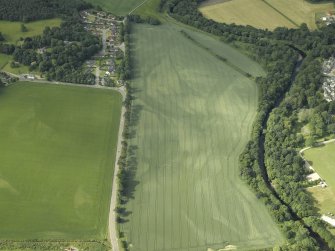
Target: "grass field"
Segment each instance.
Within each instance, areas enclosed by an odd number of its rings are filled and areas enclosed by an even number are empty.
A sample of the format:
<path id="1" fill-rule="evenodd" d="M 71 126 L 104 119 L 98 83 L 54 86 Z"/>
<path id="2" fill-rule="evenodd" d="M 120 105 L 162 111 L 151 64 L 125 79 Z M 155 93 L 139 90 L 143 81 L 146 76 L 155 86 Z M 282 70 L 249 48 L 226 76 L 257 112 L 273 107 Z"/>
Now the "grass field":
<path id="1" fill-rule="evenodd" d="M 0 30 L 4 36 L 6 41 L 6 42 L 15 44 L 21 37 L 26 38 L 24 37 L 29 37 L 38 35 L 43 33 L 44 28 L 48 26 L 51 27 L 59 26 L 61 23 L 61 19 L 55 18 L 53 19 L 52 19 L 37 21 L 26 23 L 25 24 L 28 30 L 27 32 L 21 32 L 21 22 L 0 21 Z"/>
<path id="2" fill-rule="evenodd" d="M 315 197 L 318 202 L 320 209 L 321 213 L 326 213 L 331 212 L 335 215 L 335 143 L 331 143 L 321 147 L 316 147 L 305 151 L 304 155 L 307 160 L 310 161 L 313 167 L 316 171 L 327 183 L 328 187 L 324 189 L 317 187 L 309 189 Z"/>
<path id="3" fill-rule="evenodd" d="M 135 90 L 134 111 L 131 122 L 132 138 L 129 143 L 129 168 L 136 169 L 136 175 L 132 181 L 133 197 L 126 206 L 130 214 L 120 226 L 131 246 L 131 250 L 142 251 L 155 251 L 168 250 L 183 251 L 187 250 L 202 251 L 208 248 L 224 248 L 228 244 L 247 249 L 269 247 L 282 242 L 282 236 L 263 205 L 239 178 L 238 157 L 247 142 L 257 106 L 257 91 L 256 84 L 181 34 L 180 27 L 164 24 L 159 27 L 140 25 L 136 25 L 132 37 L 136 69 L 136 75 L 132 85 Z M 189 34 L 200 43 L 204 43 L 218 54 L 222 53 L 230 62 L 256 75 L 263 74 L 261 67 L 230 47 L 206 35 L 188 30 Z"/>
<path id="4" fill-rule="evenodd" d="M 161 15 L 157 12 L 160 1 L 161 0 L 147 0 L 146 2 L 133 12 L 136 14 L 140 15 L 144 17 L 151 16 L 149 17 L 154 17 L 160 19 L 161 19 Z"/>
<path id="5" fill-rule="evenodd" d="M 18 75 L 22 74 L 26 74 L 32 72 L 30 71 L 28 66 L 22 65 L 20 63 L 20 66 L 15 68 L 12 68 L 10 64 L 10 63 L 12 59 L 11 57 L 9 62 L 8 60 L 8 62 L 2 70 L 6 72 L 7 72 Z"/>
<path id="6" fill-rule="evenodd" d="M 2 70 L 7 64 L 11 59 L 12 57 L 8 55 L 0 53 L 0 70 Z"/>
<path id="7" fill-rule="evenodd" d="M 143 2 L 146 0 L 89 0 L 86 2 L 89 2 L 93 4 L 94 5 L 98 5 L 107 10 L 111 12 L 116 15 L 125 15 L 135 8 Z"/>
<path id="8" fill-rule="evenodd" d="M 274 30 L 277 27 L 283 27 L 294 28 L 302 23 L 306 23 L 311 29 L 316 29 L 315 16 L 318 13 L 323 12 L 327 12 L 334 9 L 334 4 L 329 2 L 330 3 L 313 4 L 309 3 L 304 0 L 233 0 L 229 1 L 225 0 L 209 0 L 200 7 L 200 11 L 207 17 L 215 20 L 219 22 L 230 23 L 234 23 L 244 25 L 250 25 L 259 28 Z"/>
<path id="9" fill-rule="evenodd" d="M 112 175 L 113 171 L 122 98 L 117 92 L 87 88 L 49 85 L 45 84 L 19 83 L 2 89 L 0 95 L 0 136 L 1 140 L 0 147 L 0 239 L 14 239 L 18 240 L 31 239 L 78 239 L 87 240 L 106 238 Z"/>

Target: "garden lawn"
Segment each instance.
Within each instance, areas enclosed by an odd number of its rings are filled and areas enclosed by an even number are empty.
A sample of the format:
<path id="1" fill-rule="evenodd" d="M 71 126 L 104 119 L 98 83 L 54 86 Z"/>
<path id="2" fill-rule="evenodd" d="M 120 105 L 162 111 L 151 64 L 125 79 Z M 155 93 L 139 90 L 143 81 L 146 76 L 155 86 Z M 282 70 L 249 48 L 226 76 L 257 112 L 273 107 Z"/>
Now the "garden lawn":
<path id="1" fill-rule="evenodd" d="M 134 91 L 134 96 L 129 143 L 128 168 L 136 174 L 127 184 L 130 199 L 126 206 L 128 212 L 119 226 L 134 251 L 184 250 L 201 251 L 211 248 L 218 249 L 230 245 L 245 249 L 259 249 L 281 244 L 283 240 L 279 230 L 264 206 L 241 180 L 239 175 L 238 158 L 248 141 L 257 105 L 257 88 L 255 83 L 183 35 L 180 26 L 164 24 L 160 26 L 136 25 L 133 30 L 132 40 L 135 69 L 135 77 L 131 84 Z M 261 67 L 234 49 L 202 33 L 186 30 L 189 35 L 218 54 L 225 56 L 229 62 L 257 76 L 263 73 Z"/>
<path id="2" fill-rule="evenodd" d="M 335 143 L 331 143 L 320 147 L 315 147 L 308 150 L 304 151 L 304 156 L 311 164 L 315 170 L 327 183 L 328 187 L 324 189 L 319 187 L 314 187 L 309 189 L 312 193 L 318 202 L 318 206 L 320 207 L 321 213 L 326 213 L 330 212 L 335 214 Z"/>
<path id="3" fill-rule="evenodd" d="M 25 240 L 30 239 L 101 240 L 107 237 L 107 227 L 111 189 L 122 100 L 121 95 L 113 91 L 81 87 L 75 87 L 30 83 L 17 83 L 0 90 L 0 193 L 0 239 L 6 239 Z"/>
<path id="4" fill-rule="evenodd" d="M 53 18 L 55 19 L 50 19 L 30 22 L 28 23 L 24 23 L 28 30 L 27 32 L 21 32 L 21 26 L 22 22 L 16 22 L 4 21 L 0 20 L 0 31 L 4 35 L 6 42 L 15 44 L 21 38 L 30 37 L 42 34 L 45 27 L 50 26 L 48 27 L 53 27 L 60 26 L 61 22 L 61 19 L 57 18 Z"/>
<path id="5" fill-rule="evenodd" d="M 12 58 L 10 55 L 8 55 L 0 53 L 0 70 L 2 70 L 8 63 Z"/>

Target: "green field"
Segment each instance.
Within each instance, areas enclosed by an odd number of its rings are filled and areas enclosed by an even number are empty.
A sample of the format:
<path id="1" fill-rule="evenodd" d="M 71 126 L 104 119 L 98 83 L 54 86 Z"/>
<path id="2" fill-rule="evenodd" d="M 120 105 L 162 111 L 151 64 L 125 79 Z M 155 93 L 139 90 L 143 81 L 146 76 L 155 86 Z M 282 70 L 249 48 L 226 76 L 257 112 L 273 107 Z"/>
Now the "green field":
<path id="1" fill-rule="evenodd" d="M 11 56 L 4 54 L 0 53 L 0 70 L 2 70 L 12 58 Z"/>
<path id="2" fill-rule="evenodd" d="M 239 178 L 238 157 L 247 142 L 257 106 L 257 91 L 256 84 L 184 36 L 180 31 L 181 27 L 165 24 L 158 27 L 143 25 L 136 25 L 133 31 L 132 40 L 136 75 L 131 85 L 135 91 L 131 124 L 132 138 L 129 142 L 129 152 L 128 167 L 137 173 L 128 188 L 132 197 L 126 207 L 130 213 L 120 225 L 130 245 L 130 250 L 147 251 L 173 250 L 178 251 L 192 250 L 193 251 L 223 248 L 230 245 L 248 249 L 270 247 L 282 242 L 283 238 L 264 206 Z M 224 55 L 231 63 L 251 73 L 255 76 L 264 74 L 260 66 L 227 45 L 206 35 L 187 30 L 187 33 L 200 43 L 204 43 L 216 53 Z"/>
<path id="3" fill-rule="evenodd" d="M 225 0 L 209 0 L 200 6 L 200 11 L 207 17 L 215 20 L 219 22 L 230 23 L 234 23 L 244 25 L 250 25 L 259 28 L 274 30 L 277 27 L 282 27 L 295 28 L 301 24 L 306 23 L 310 29 L 316 29 L 316 14 L 321 13 L 326 13 L 329 11 L 334 10 L 334 4 L 329 2 L 318 4 L 312 4 L 304 0 L 233 0 L 229 1 Z"/>
<path id="4" fill-rule="evenodd" d="M 146 0 L 89 0 L 86 2 L 89 2 L 96 6 L 97 5 L 98 5 L 107 10 L 111 12 L 116 15 L 125 15 L 145 1 Z"/>
<path id="5" fill-rule="evenodd" d="M 159 12 L 158 14 L 158 8 L 160 1 L 161 0 L 149 0 L 147 1 L 137 9 L 134 12 L 134 14 L 136 14 L 140 15 L 144 17 L 151 16 L 149 17 L 154 17 L 160 19 L 161 16 Z"/>
<path id="6" fill-rule="evenodd" d="M 0 147 L 0 239 L 14 239 L 18 240 L 33 239 L 78 239 L 83 240 L 102 239 L 106 238 L 112 177 L 113 173 L 122 97 L 113 91 L 88 88 L 26 83 L 18 83 L 2 89 L 0 93 L 0 136 L 1 140 Z"/>
<path id="7" fill-rule="evenodd" d="M 44 20 L 43 20 L 26 23 L 24 25 L 27 27 L 28 31 L 26 32 L 21 32 L 21 26 L 22 22 L 20 22 L 0 21 L 0 30 L 4 36 L 6 41 L 6 42 L 15 44 L 22 36 L 22 38 L 34 36 L 38 35 L 43 33 L 43 31 L 47 26 L 52 27 L 59 26 L 61 23 L 61 19 L 57 18 L 52 19 Z"/>
<path id="8" fill-rule="evenodd" d="M 305 151 L 304 154 L 305 158 L 311 163 L 313 167 L 316 171 L 327 183 L 328 187 L 324 189 L 317 187 L 309 189 L 315 197 L 318 202 L 319 208 L 320 206 L 321 213 L 326 213 L 331 212 L 335 215 L 335 143 L 331 143 L 321 147 L 316 147 Z"/>

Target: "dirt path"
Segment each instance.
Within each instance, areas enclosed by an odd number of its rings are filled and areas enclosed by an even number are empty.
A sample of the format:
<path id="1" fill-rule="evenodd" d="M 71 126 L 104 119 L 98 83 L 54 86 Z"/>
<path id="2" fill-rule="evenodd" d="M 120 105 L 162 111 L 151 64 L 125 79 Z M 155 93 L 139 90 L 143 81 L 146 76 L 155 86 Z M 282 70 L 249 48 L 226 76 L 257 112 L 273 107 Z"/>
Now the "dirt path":
<path id="1" fill-rule="evenodd" d="M 139 8 L 149 0 L 146 0 L 144 1 L 132 10 L 130 11 L 128 15 L 132 14 L 133 12 Z"/>
<path id="2" fill-rule="evenodd" d="M 116 159 L 115 157 L 114 173 L 113 180 L 111 203 L 110 202 L 109 224 L 108 230 L 109 232 L 109 236 L 112 246 L 112 250 L 115 251 L 119 251 L 118 239 L 117 236 L 118 236 L 117 231 L 117 218 L 115 210 L 117 206 L 117 202 L 118 186 L 117 174 L 119 173 L 119 166 L 118 162 L 121 154 L 123 137 L 123 133 L 125 121 L 125 115 L 126 109 L 124 105 L 122 107 L 120 122 L 118 138 L 117 146 Z M 123 97 L 123 102 L 125 99 L 126 93 L 124 88 L 123 93 L 124 94 L 121 93 Z"/>
<path id="3" fill-rule="evenodd" d="M 335 139 L 331 139 L 331 140 L 324 141 L 322 142 L 316 143 L 316 146 L 319 146 L 324 144 L 328 144 L 334 142 L 335 142 Z M 304 159 L 302 155 L 304 151 L 305 151 L 312 148 L 313 147 L 306 147 L 304 148 L 299 151 L 300 156 Z"/>
<path id="4" fill-rule="evenodd" d="M 307 179 L 312 181 L 320 179 L 323 180 L 322 178 L 309 163 L 304 157 L 303 152 L 309 149 L 314 148 L 312 147 L 306 147 L 302 149 L 299 152 L 300 157 L 303 159 L 307 168 L 313 171 L 313 173 L 307 176 Z M 330 143 L 335 142 L 335 139 L 331 139 L 331 140 L 324 141 L 322 142 L 316 143 L 316 147 L 317 146 L 325 145 Z M 325 181 L 324 184 L 326 184 Z"/>
<path id="5" fill-rule="evenodd" d="M 100 78 L 100 70 L 99 66 L 96 66 L 95 73 L 95 79 L 96 77 L 95 81 L 95 85 L 98 86 L 99 86 Z"/>

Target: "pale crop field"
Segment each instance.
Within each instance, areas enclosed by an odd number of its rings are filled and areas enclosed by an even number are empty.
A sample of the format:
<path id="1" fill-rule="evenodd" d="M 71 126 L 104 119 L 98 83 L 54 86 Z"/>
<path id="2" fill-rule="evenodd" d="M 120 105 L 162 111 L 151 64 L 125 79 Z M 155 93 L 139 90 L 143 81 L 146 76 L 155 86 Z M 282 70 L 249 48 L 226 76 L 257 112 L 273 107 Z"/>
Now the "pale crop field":
<path id="1" fill-rule="evenodd" d="M 317 28 L 315 20 L 315 14 L 321 12 L 326 13 L 334 10 L 334 3 L 329 2 L 316 4 L 312 4 L 304 0 L 264 0 L 286 16 L 293 20 L 296 24 L 306 23 L 309 28 L 313 29 Z"/>
<path id="2" fill-rule="evenodd" d="M 312 4 L 304 0 L 232 0 L 228 1 L 224 0 L 209 0 L 201 5 L 200 10 L 206 17 L 219 22 L 230 23 L 234 23 L 242 25 L 250 25 L 257 28 L 273 30 L 277 27 L 282 27 L 295 28 L 301 24 L 306 23 L 310 29 L 316 29 L 315 17 L 317 13 L 325 13 L 334 10 L 334 4 L 330 3 Z"/>
<path id="3" fill-rule="evenodd" d="M 208 18 L 216 21 L 230 24 L 233 23 L 241 25 L 249 25 L 253 26 L 257 28 L 266 29 L 272 30 L 279 26 L 292 28 L 296 27 L 294 24 L 281 15 L 277 13 L 271 7 L 267 5 L 261 0 L 232 0 L 230 1 L 221 1 L 214 4 L 206 3 L 200 7 L 200 11 Z"/>
<path id="4" fill-rule="evenodd" d="M 119 226 L 130 245 L 130 250 L 145 251 L 176 250 L 174 251 L 217 249 L 232 245 L 238 248 L 251 249 L 270 247 L 282 243 L 283 237 L 264 206 L 240 179 L 238 163 L 238 158 L 248 140 L 257 105 L 257 88 L 255 83 L 195 43 L 186 38 L 180 31 L 182 27 L 164 24 L 159 27 L 144 25 L 136 25 L 133 30 L 132 41 L 136 75 L 130 86 L 134 89 L 133 111 L 130 130 L 132 137 L 129 143 L 129 151 L 128 168 L 135 172 L 135 176 L 129 182 L 130 199 L 126 206 L 128 212 Z M 230 62 L 256 76 L 263 73 L 260 66 L 230 47 L 206 35 L 187 30 L 189 34 L 200 43 L 211 48 L 215 53 L 224 55 Z"/>
<path id="5" fill-rule="evenodd" d="M 59 86 L 44 84 L 18 83 L 0 90 L 0 193 L 0 240 L 98 240 L 107 238 L 107 227 L 111 189 L 122 100 L 121 95 L 113 91 L 79 87 Z"/>

